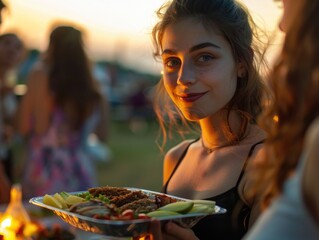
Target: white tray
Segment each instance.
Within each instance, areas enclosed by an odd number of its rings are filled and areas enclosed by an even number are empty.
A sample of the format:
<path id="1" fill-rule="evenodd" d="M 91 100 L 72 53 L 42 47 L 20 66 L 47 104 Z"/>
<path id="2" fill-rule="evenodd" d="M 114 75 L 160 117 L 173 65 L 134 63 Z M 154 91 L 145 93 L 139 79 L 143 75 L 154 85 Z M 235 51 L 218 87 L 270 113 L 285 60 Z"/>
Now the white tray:
<path id="1" fill-rule="evenodd" d="M 29 200 L 30 203 L 53 211 L 56 215 L 69 224 L 82 230 L 100 234 L 115 237 L 135 237 L 147 233 L 151 219 L 144 219 L 122 220 L 105 220 L 97 219 L 85 216 L 65 210 L 53 207 L 49 205 L 43 203 L 43 196 L 39 197 L 35 197 Z M 187 214 L 172 216 L 168 216 L 157 218 L 161 221 L 165 221 L 172 220 L 184 227 L 190 228 L 194 226 L 199 220 L 208 215 L 217 214 L 221 214 L 226 213 L 226 209 L 222 208 L 218 206 L 215 206 L 215 210 L 212 214 L 204 213 L 197 213 Z M 125 188 L 132 191 L 141 191 L 145 194 L 149 196 L 149 198 L 154 199 L 156 195 L 165 195 L 174 199 L 178 201 L 191 201 L 191 200 L 161 193 L 137 188 Z M 69 194 L 80 194 L 88 191 L 81 191 L 79 192 L 72 192 Z"/>

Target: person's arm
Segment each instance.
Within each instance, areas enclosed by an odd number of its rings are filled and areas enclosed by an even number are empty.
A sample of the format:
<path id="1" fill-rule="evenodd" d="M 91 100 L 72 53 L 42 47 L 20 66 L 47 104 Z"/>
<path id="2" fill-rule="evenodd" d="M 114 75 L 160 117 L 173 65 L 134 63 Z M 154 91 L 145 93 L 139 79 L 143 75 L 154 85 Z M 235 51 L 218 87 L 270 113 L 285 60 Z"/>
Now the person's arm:
<path id="1" fill-rule="evenodd" d="M 305 141 L 305 161 L 306 161 L 304 170 L 303 174 L 302 185 L 304 200 L 309 211 L 309 212 L 313 217 L 318 227 L 319 227 L 319 192 L 317 189 L 317 185 L 319 178 L 318 172 L 319 168 L 319 120 L 316 120 L 309 129 L 308 134 Z"/>
<path id="2" fill-rule="evenodd" d="M 186 240 L 184 239 L 193 240 L 199 240 L 195 235 L 191 229 L 187 229 L 180 226 L 172 222 L 167 222 L 164 227 L 161 227 L 161 223 L 154 219 L 151 223 L 149 230 L 153 237 L 153 240 Z M 163 184 L 166 184 L 174 169 L 178 163 L 182 154 L 188 146 L 192 140 L 186 140 L 177 145 L 169 150 L 166 154 L 164 158 L 163 173 Z"/>
<path id="3" fill-rule="evenodd" d="M 163 169 L 163 184 L 167 184 L 166 183 L 171 175 L 175 167 L 178 163 L 182 154 L 188 146 L 192 140 L 187 140 L 185 141 L 184 141 L 172 148 L 167 152 L 164 158 Z"/>

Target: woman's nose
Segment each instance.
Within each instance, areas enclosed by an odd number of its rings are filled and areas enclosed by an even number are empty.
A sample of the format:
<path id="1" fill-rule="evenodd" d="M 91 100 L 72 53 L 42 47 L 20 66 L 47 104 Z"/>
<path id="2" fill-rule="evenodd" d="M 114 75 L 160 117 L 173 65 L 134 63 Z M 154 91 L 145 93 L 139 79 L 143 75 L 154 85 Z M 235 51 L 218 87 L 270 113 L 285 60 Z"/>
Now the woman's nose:
<path id="1" fill-rule="evenodd" d="M 194 84 L 196 80 L 195 76 L 195 72 L 191 64 L 185 63 L 183 63 L 179 71 L 178 80 L 177 78 L 177 83 L 183 85 L 189 85 Z"/>

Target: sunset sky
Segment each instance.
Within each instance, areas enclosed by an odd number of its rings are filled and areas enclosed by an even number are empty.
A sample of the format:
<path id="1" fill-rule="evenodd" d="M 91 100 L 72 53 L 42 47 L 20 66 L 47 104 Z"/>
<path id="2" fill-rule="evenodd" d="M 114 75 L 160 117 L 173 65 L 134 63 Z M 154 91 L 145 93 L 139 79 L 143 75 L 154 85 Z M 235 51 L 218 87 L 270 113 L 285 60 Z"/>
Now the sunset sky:
<path id="1" fill-rule="evenodd" d="M 60 21 L 77 24 L 80 28 L 85 30 L 85 39 L 87 48 L 90 55 L 93 59 L 106 59 L 111 60 L 115 58 L 129 66 L 133 67 L 146 72 L 155 72 L 159 71 L 159 64 L 152 59 L 152 46 L 150 36 L 151 29 L 156 20 L 155 11 L 166 1 L 160 0 L 4 0 L 9 8 L 4 17 L 4 22 L 2 28 L 2 32 L 12 31 L 18 33 L 22 38 L 28 48 L 36 48 L 43 51 L 47 46 L 47 40 L 52 26 L 55 22 Z M 257 22 L 270 31 L 276 29 L 281 13 L 281 9 L 271 0 L 241 0 L 251 11 Z"/>

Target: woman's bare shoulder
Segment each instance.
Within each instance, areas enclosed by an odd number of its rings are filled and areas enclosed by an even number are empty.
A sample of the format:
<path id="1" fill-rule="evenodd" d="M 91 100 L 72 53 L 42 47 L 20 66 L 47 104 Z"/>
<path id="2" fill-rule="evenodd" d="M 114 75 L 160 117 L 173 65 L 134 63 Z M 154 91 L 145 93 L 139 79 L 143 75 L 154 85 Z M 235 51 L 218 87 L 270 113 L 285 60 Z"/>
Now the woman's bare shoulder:
<path id="1" fill-rule="evenodd" d="M 30 71 L 30 75 L 32 76 L 37 75 L 47 75 L 47 68 L 44 62 L 42 61 L 36 61 L 38 62 L 34 63 Z"/>
<path id="2" fill-rule="evenodd" d="M 309 212 L 313 217 L 318 227 L 319 225 L 319 192 L 314 189 L 317 189 L 318 176 L 319 162 L 318 158 L 319 152 L 319 118 L 317 118 L 311 125 L 308 129 L 305 140 L 304 149 L 303 153 L 305 158 L 304 161 L 306 161 L 304 170 L 302 174 L 303 175 L 302 182 L 303 195 L 306 205 L 309 210 Z"/>
<path id="3" fill-rule="evenodd" d="M 309 172 L 314 173 L 316 172 L 311 171 L 314 169 L 318 169 L 319 165 L 319 161 L 317 156 L 319 155 L 319 118 L 317 118 L 309 127 L 305 137 L 303 153 L 306 159 L 306 170 L 309 170 Z M 316 173 L 313 177 L 317 177 Z"/>
<path id="4" fill-rule="evenodd" d="M 319 144 L 319 118 L 318 118 L 313 121 L 313 122 L 309 127 L 307 131 L 305 142 L 305 146 L 312 146 L 318 144 Z M 319 148 L 317 148 L 318 149 L 319 151 Z"/>
<path id="5" fill-rule="evenodd" d="M 165 161 L 178 161 L 183 152 L 184 152 L 191 142 L 195 141 L 193 140 L 185 140 L 171 148 L 166 154 L 165 157 Z"/>
<path id="6" fill-rule="evenodd" d="M 46 67 L 43 62 L 39 61 L 32 66 L 32 67 L 29 74 L 27 83 L 28 87 L 29 89 L 29 87 L 33 89 L 34 88 L 40 89 L 42 85 L 42 87 L 46 87 L 48 77 Z"/>
<path id="7" fill-rule="evenodd" d="M 47 67 L 45 63 L 41 60 L 40 60 L 36 62 L 32 65 L 31 70 L 31 72 L 36 73 L 42 73 L 47 72 Z"/>
<path id="8" fill-rule="evenodd" d="M 304 141 L 303 156 L 305 157 L 306 165 L 306 172 L 308 169 L 310 173 L 314 166 L 319 166 L 319 161 L 317 156 L 319 155 L 319 118 L 318 118 L 313 121 L 313 122 L 308 128 L 307 132 L 306 133 Z M 317 169 L 317 168 L 313 168 L 315 169 Z"/>
<path id="9" fill-rule="evenodd" d="M 183 153 L 187 148 L 194 140 L 185 140 L 170 149 L 166 154 L 164 158 L 163 178 L 163 180 L 164 184 L 165 184 L 175 167 L 178 163 Z"/>

